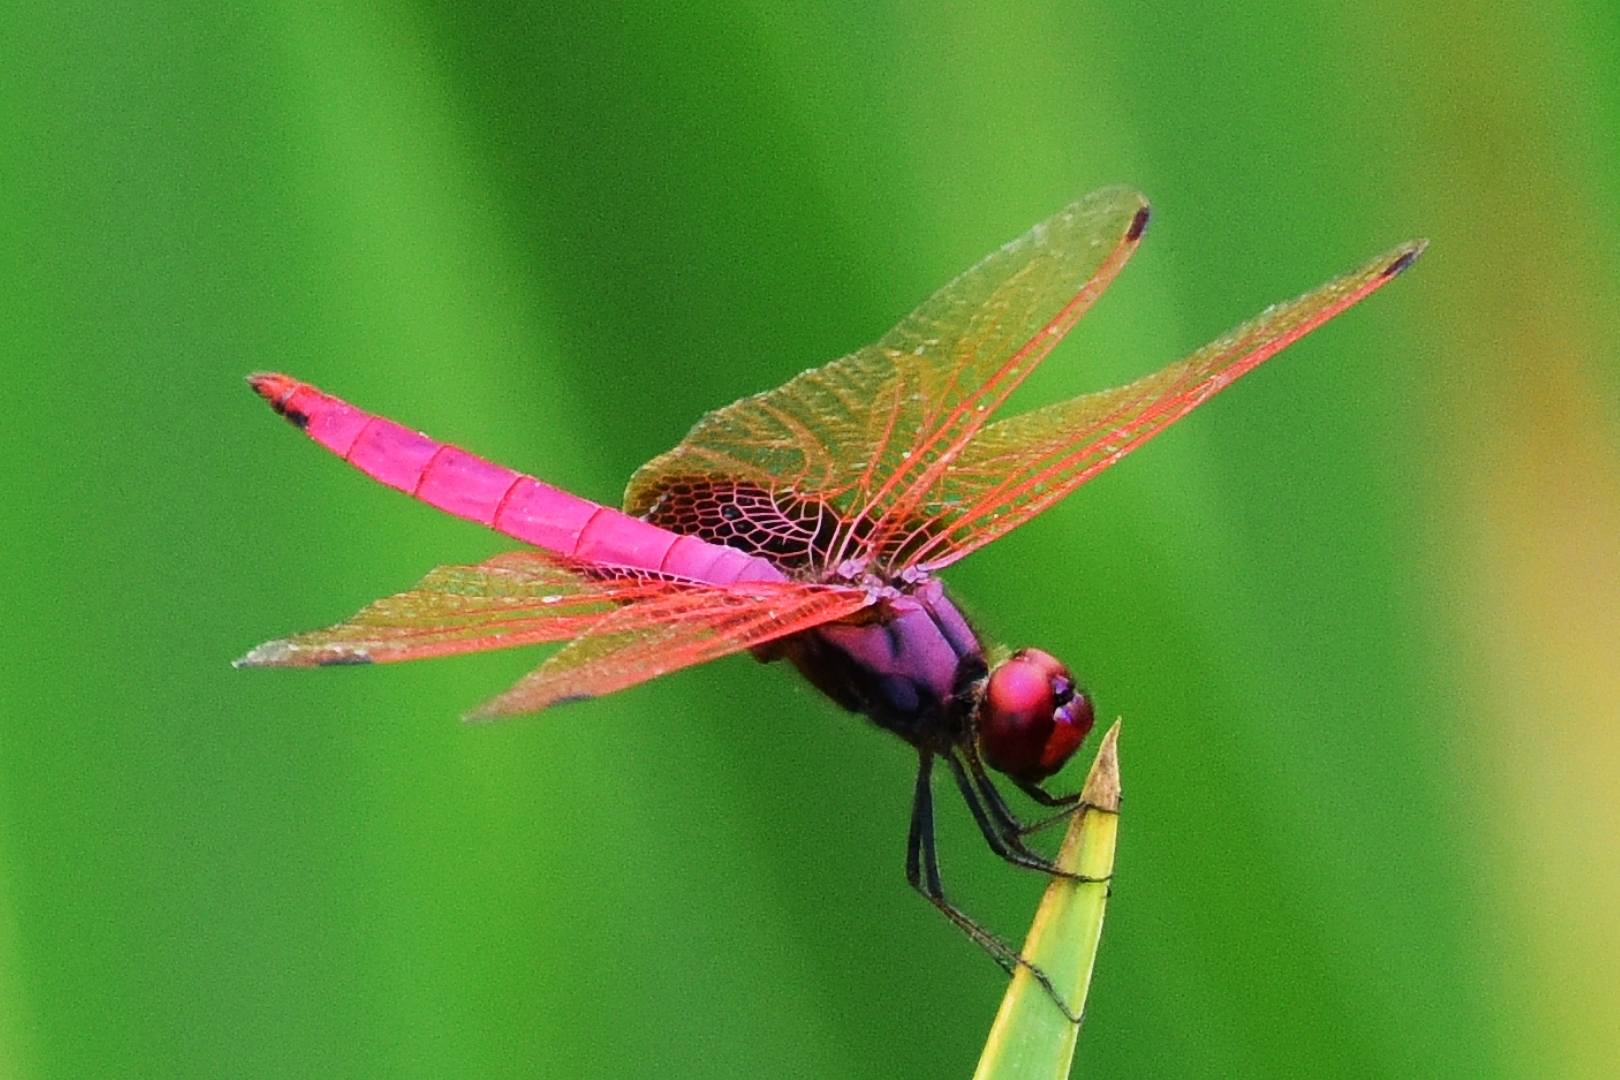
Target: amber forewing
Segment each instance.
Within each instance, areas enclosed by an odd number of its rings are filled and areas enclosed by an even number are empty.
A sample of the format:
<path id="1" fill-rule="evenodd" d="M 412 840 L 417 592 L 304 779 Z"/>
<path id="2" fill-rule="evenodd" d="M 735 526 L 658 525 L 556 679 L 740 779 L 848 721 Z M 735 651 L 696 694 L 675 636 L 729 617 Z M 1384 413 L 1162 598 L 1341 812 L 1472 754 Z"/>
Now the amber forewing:
<path id="1" fill-rule="evenodd" d="M 638 470 L 626 492 L 625 511 L 639 516 L 654 511 L 672 485 L 721 480 L 741 482 L 774 495 L 819 499 L 835 513 L 841 525 L 819 558 L 822 565 L 865 552 L 874 523 L 911 518 L 916 495 L 929 491 L 995 410 L 1102 292 L 1135 248 L 1146 220 L 1146 203 L 1136 191 L 1111 187 L 1087 196 L 1000 250 L 944 287 L 875 345 L 797 377 L 775 390 L 739 401 L 705 416 L 679 446 Z"/>

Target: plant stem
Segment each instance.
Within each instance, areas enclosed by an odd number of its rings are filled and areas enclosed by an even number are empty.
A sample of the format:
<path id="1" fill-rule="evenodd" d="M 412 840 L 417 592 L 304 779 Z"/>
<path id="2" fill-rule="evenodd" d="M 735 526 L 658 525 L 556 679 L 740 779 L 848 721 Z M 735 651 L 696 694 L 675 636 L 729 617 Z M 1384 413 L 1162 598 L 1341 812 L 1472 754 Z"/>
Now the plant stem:
<path id="1" fill-rule="evenodd" d="M 996 1018 L 975 1073 L 975 1080 L 1063 1080 L 1068 1076 L 1080 1025 L 1069 1021 L 1027 969 L 1016 970 Z M 1073 1014 L 1082 1014 L 1095 960 L 1110 885 L 1104 880 L 1084 883 L 1055 877 L 1049 884 L 1026 939 L 1022 955 L 1044 971 Z M 1120 792 L 1117 751 L 1118 721 L 1104 736 L 1081 796 L 1086 808 L 1072 819 L 1055 862 L 1064 870 L 1090 878 L 1107 879 L 1112 872 L 1117 833 Z"/>

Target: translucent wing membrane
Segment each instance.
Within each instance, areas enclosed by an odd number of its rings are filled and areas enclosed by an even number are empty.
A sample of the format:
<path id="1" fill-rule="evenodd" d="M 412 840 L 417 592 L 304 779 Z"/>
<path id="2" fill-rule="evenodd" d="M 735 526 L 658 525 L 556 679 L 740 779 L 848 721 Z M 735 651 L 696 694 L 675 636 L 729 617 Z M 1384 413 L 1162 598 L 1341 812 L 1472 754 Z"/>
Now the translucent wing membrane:
<path id="1" fill-rule="evenodd" d="M 1072 399 L 988 425 L 961 451 L 951 469 L 930 480 L 925 494 L 909 500 L 919 511 L 874 538 L 878 559 L 931 569 L 947 565 L 1035 516 L 1260 363 L 1381 287 L 1410 263 L 1426 245 L 1420 240 L 1403 246 L 1291 302 L 1279 304 L 1183 360 L 1125 386 Z"/>
<path id="2" fill-rule="evenodd" d="M 1111 187 L 1087 196 L 992 255 L 939 291 L 877 344 L 796 378 L 779 389 L 737 402 L 703 417 L 681 445 L 638 470 L 626 492 L 625 511 L 656 518 L 660 501 L 672 487 L 719 479 L 745 483 L 776 496 L 813 498 L 830 509 L 838 526 L 816 546 L 821 568 L 861 553 L 874 522 L 905 520 L 987 419 L 1107 286 L 1135 248 L 1147 219 L 1146 202 L 1134 191 Z"/>
<path id="3" fill-rule="evenodd" d="M 621 608 L 560 650 L 507 692 L 477 709 L 469 718 L 486 719 L 537 711 L 553 704 L 604 695 L 684 667 L 702 663 L 850 615 L 873 603 L 864 590 L 783 582 L 702 590 L 702 597 L 690 597 L 676 609 L 649 614 L 636 605 Z"/>
<path id="4" fill-rule="evenodd" d="M 435 569 L 413 589 L 374 602 L 344 623 L 261 645 L 237 662 L 239 666 L 315 666 L 399 661 L 570 639 L 585 632 L 625 604 L 635 604 L 648 613 L 659 600 L 667 608 L 673 599 L 686 596 L 688 588 L 655 575 L 627 573 L 594 577 L 578 565 L 544 553 L 522 551 L 504 554 L 477 566 L 448 566 Z"/>
<path id="5" fill-rule="evenodd" d="M 871 602 L 863 590 L 812 584 L 768 582 L 715 586 L 644 571 L 588 566 L 539 552 L 506 553 L 478 566 L 437 568 L 411 591 L 382 599 L 337 626 L 262 645 L 237 662 L 242 666 L 305 666 L 395 661 L 572 639 L 573 643 L 499 699 L 484 707 L 480 715 L 507 715 L 537 710 L 558 701 L 620 689 L 664 673 L 764 643 L 859 610 Z"/>

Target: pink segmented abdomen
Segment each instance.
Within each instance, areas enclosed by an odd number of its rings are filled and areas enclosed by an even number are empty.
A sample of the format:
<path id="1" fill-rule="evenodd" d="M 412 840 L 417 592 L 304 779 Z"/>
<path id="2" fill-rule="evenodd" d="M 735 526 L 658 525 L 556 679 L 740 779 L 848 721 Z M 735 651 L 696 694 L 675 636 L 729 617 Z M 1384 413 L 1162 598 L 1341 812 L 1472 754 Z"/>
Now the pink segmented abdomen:
<path id="1" fill-rule="evenodd" d="M 769 562 L 736 549 L 680 535 L 589 500 L 571 494 L 360 409 L 286 375 L 252 375 L 248 382 L 272 407 L 317 442 L 373 478 L 451 514 L 474 521 L 551 552 L 589 562 L 653 570 L 716 584 L 784 579 L 782 573 Z"/>

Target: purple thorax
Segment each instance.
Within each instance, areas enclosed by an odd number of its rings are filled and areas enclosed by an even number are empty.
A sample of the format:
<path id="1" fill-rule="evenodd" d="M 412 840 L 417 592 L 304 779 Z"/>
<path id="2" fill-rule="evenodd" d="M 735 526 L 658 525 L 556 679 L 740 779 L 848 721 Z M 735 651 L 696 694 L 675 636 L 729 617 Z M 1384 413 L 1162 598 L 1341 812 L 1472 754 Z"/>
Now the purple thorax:
<path id="1" fill-rule="evenodd" d="M 813 684 L 845 707 L 864 714 L 913 744 L 945 735 L 954 727 L 951 704 L 962 699 L 964 691 L 987 672 L 978 638 L 937 580 L 930 579 L 885 601 L 872 621 L 861 623 L 830 623 L 806 632 L 789 642 L 784 652 Z"/>

